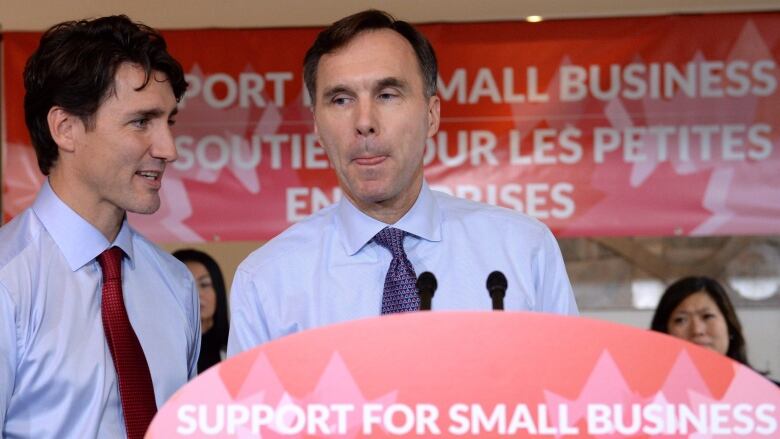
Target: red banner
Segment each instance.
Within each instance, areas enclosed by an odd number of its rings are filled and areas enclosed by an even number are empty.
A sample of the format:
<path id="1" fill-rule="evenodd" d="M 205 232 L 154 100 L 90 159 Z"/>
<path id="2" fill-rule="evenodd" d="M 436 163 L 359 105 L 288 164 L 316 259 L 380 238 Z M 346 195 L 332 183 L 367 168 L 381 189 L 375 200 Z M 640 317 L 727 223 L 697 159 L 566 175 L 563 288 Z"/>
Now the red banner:
<path id="1" fill-rule="evenodd" d="M 780 91 L 780 14 L 764 13 L 519 23 L 441 24 L 420 26 L 436 48 L 440 64 L 439 93 L 442 99 L 442 130 L 425 146 L 426 177 L 432 186 L 459 196 L 520 210 L 547 223 L 559 236 L 780 234 Z M 309 104 L 302 85 L 301 60 L 318 29 L 166 31 L 173 55 L 182 61 L 191 84 L 175 128 L 180 159 L 168 169 L 163 187 L 163 207 L 153 216 L 133 216 L 132 221 L 143 232 L 157 241 L 264 240 L 340 197 L 335 176 L 314 135 Z M 4 218 L 10 218 L 29 205 L 41 181 L 23 122 L 21 72 L 40 35 L 29 33 L 5 33 L 4 40 L 6 130 L 3 193 Z"/>

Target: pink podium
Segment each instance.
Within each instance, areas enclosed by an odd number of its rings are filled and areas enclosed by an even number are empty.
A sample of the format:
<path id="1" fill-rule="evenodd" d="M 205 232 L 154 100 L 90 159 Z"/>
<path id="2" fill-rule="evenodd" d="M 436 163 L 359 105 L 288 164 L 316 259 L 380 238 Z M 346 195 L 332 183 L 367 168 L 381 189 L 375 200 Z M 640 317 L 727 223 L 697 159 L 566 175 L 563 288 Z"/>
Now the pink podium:
<path id="1" fill-rule="evenodd" d="M 596 320 L 531 313 L 471 313 L 423 312 L 356 321 L 303 332 L 254 348 L 211 369 L 177 392 L 158 413 L 146 438 L 189 437 L 193 438 L 390 437 L 578 437 L 601 438 L 624 437 L 759 438 L 780 437 L 780 389 L 750 369 L 713 352 L 661 334 Z"/>

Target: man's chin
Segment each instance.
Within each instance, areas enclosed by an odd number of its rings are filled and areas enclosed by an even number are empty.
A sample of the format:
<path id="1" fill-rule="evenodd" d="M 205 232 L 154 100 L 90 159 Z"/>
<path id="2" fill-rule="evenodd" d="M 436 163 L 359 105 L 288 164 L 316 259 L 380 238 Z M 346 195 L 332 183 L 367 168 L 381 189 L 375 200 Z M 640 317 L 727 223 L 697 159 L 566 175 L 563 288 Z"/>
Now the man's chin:
<path id="1" fill-rule="evenodd" d="M 361 203 L 366 204 L 380 204 L 392 198 L 387 190 L 375 189 L 377 190 L 367 190 L 361 191 L 355 194 L 355 198 Z"/>
<path id="2" fill-rule="evenodd" d="M 125 209 L 128 212 L 147 215 L 155 213 L 161 207 L 161 203 L 159 197 L 155 197 L 157 198 L 143 202 L 135 203 Z"/>

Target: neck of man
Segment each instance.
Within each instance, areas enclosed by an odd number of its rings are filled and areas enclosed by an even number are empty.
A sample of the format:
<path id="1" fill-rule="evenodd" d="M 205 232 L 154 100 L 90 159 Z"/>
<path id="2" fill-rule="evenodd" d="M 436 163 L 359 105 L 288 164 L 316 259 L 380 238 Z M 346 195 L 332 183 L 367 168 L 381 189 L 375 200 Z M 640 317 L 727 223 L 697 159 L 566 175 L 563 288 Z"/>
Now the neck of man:
<path id="1" fill-rule="evenodd" d="M 86 190 L 78 179 L 67 177 L 66 173 L 55 166 L 51 171 L 49 177 L 49 182 L 53 191 L 63 202 L 104 235 L 109 242 L 113 242 L 118 234 L 125 216 L 125 212 L 108 202 L 95 199 L 91 195 L 92 191 Z"/>
<path id="2" fill-rule="evenodd" d="M 422 174 L 406 191 L 402 191 L 398 196 L 389 199 L 373 202 L 362 202 L 353 197 L 351 193 L 343 188 L 344 195 L 363 213 L 381 222 L 392 225 L 399 221 L 412 207 L 419 197 L 422 186 Z"/>

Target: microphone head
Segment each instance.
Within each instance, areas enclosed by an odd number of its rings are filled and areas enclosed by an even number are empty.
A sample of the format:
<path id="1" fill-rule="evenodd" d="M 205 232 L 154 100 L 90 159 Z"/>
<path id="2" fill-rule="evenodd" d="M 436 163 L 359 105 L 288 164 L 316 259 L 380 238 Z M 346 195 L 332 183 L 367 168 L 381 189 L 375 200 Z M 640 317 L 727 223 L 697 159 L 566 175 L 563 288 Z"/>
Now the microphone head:
<path id="1" fill-rule="evenodd" d="M 432 296 L 437 288 L 437 281 L 434 275 L 430 272 L 427 271 L 420 274 L 416 283 L 418 291 L 423 292 L 429 292 Z"/>
<path id="2" fill-rule="evenodd" d="M 508 282 L 507 279 L 503 273 L 499 271 L 492 271 L 487 278 L 486 285 L 488 291 L 493 291 L 494 289 L 498 289 L 502 291 L 506 290 L 508 286 Z"/>

